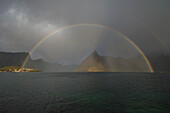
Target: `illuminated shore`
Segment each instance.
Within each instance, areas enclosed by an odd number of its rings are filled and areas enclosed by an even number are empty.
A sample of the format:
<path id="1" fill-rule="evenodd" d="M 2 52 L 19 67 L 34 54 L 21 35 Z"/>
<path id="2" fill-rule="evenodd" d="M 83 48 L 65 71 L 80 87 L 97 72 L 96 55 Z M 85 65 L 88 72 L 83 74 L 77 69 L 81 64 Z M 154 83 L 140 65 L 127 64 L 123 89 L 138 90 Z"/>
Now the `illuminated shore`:
<path id="1" fill-rule="evenodd" d="M 15 66 L 9 66 L 1 68 L 0 67 L 0 72 L 40 72 L 40 70 L 27 68 L 22 68 Z"/>

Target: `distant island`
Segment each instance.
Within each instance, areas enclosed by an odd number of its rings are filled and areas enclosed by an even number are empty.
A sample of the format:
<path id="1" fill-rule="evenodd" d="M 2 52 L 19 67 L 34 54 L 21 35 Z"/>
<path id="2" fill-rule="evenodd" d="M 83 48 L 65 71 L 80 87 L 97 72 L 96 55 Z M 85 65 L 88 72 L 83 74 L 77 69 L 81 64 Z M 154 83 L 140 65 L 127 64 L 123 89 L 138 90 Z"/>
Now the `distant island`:
<path id="1" fill-rule="evenodd" d="M 0 72 L 40 72 L 40 70 L 27 68 L 22 68 L 15 66 L 5 66 L 7 67 L 0 68 Z"/>

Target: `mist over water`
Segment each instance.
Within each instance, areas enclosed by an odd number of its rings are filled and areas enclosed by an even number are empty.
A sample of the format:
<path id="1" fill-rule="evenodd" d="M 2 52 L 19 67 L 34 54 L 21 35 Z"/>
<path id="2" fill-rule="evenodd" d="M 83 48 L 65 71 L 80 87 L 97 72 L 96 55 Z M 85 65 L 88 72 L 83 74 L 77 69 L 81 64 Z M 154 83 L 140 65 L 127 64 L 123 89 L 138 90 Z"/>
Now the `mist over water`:
<path id="1" fill-rule="evenodd" d="M 102 60 L 101 65 L 105 65 L 103 66 L 110 69 L 106 71 L 123 72 L 121 71 L 127 72 L 142 71 L 149 71 L 150 66 L 147 66 L 148 61 L 145 61 L 143 54 L 141 54 L 139 49 L 134 44 L 130 43 L 128 37 L 126 37 L 117 33 L 113 30 L 109 28 L 103 28 L 93 25 L 89 25 L 85 24 L 87 25 L 83 25 L 72 27 L 68 29 L 64 29 L 55 33 L 54 35 L 50 36 L 49 36 L 41 43 L 36 46 L 36 49 L 33 49 L 31 56 L 34 56 L 34 54 L 36 58 L 38 53 L 40 55 L 38 56 L 43 56 L 43 59 L 47 62 L 53 63 L 58 63 L 64 66 L 65 65 L 69 65 L 71 68 L 71 65 L 79 65 L 95 51 L 97 52 L 98 56 L 100 56 Z M 99 66 L 94 66 L 95 62 L 97 58 L 95 58 L 90 60 L 90 61 L 94 63 L 93 66 L 96 68 Z M 48 66 L 42 66 L 47 69 L 52 68 L 47 65 Z M 69 70 L 74 72 L 75 68 L 74 67 L 73 70 Z M 87 64 L 85 68 L 89 67 L 87 66 Z M 91 68 L 92 66 L 89 65 Z"/>
<path id="2" fill-rule="evenodd" d="M 94 26 L 93 27 L 87 26 L 79 26 L 77 27 L 57 32 L 54 36 L 50 37 L 46 40 L 35 50 L 31 56 L 33 59 L 36 58 L 36 55 L 39 54 L 47 61 L 50 62 L 57 62 L 63 64 L 80 64 L 80 62 L 83 58 L 87 56 L 95 50 L 97 50 L 99 54 L 103 56 L 122 57 L 126 57 L 126 58 L 134 56 L 139 55 L 139 52 L 126 40 L 125 39 L 114 32 L 103 28 L 99 28 Z"/>

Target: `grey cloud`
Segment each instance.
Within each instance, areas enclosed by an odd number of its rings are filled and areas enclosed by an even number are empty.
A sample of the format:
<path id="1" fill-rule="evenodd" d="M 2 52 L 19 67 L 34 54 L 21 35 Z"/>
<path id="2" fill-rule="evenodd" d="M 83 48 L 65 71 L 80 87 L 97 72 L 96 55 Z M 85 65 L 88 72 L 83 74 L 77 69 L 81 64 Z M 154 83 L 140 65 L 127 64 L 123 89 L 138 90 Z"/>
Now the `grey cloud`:
<path id="1" fill-rule="evenodd" d="M 90 23 L 101 24 L 117 30 L 129 37 L 133 41 L 147 54 L 153 52 L 157 52 L 170 53 L 164 49 L 166 48 L 170 50 L 170 46 L 169 44 L 170 40 L 169 36 L 170 36 L 169 28 L 170 24 L 170 6 L 169 8 L 170 0 L 141 0 L 143 1 L 135 0 L 68 0 L 0 0 L 0 51 L 28 51 L 44 36 L 58 28 L 74 24 L 85 23 Z M 63 37 L 61 38 L 52 38 L 45 42 L 36 50 L 32 56 L 34 58 L 42 57 L 48 61 L 52 61 L 63 62 L 63 58 L 66 59 L 64 62 L 71 63 L 77 63 L 81 58 L 97 48 L 102 54 L 114 56 L 130 56 L 138 54 L 138 53 L 129 43 L 122 39 L 114 33 L 111 33 L 105 29 L 99 30 L 99 28 L 94 29 L 81 27 L 80 29 L 67 30 L 55 35 L 54 37 Z M 150 29 L 152 33 L 146 29 L 146 27 Z M 158 41 L 155 36 L 160 39 Z M 67 54 L 72 51 L 72 54 Z M 125 50 L 127 46 L 128 50 Z M 160 45 L 163 44 L 164 46 Z"/>

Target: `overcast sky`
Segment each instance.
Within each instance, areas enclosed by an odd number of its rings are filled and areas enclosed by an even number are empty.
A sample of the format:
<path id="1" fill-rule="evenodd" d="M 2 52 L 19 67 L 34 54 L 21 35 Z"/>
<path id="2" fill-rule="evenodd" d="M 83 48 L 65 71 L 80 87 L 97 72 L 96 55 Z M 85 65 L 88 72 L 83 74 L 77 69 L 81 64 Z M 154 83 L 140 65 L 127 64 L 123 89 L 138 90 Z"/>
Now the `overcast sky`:
<path id="1" fill-rule="evenodd" d="M 169 53 L 170 49 L 170 2 L 169 0 L 0 0 L 0 51 L 21 52 L 29 52 L 34 45 L 46 35 L 51 32 L 58 28 L 75 24 L 86 23 L 99 24 L 104 25 L 117 30 L 127 36 L 138 45 L 145 54 L 154 52 L 158 52 Z M 44 43 L 37 48 L 32 55 L 32 58 L 43 58 L 48 61 L 53 62 L 57 62 L 65 64 L 74 64 L 78 63 L 84 57 L 90 54 L 93 50 L 97 49 L 101 55 L 116 56 L 132 56 L 138 54 L 137 50 L 126 41 L 119 36 L 112 32 L 103 28 L 83 26 L 79 26 L 58 33 L 44 42 Z"/>

